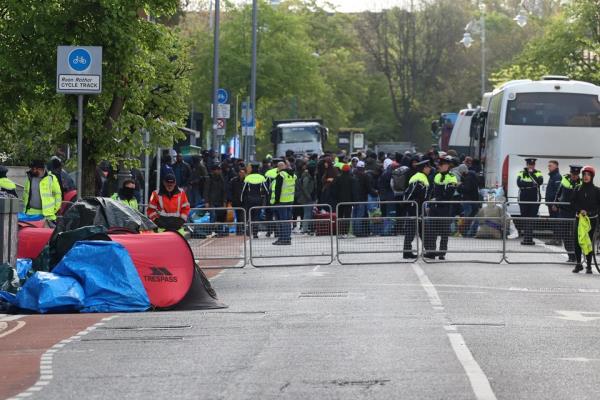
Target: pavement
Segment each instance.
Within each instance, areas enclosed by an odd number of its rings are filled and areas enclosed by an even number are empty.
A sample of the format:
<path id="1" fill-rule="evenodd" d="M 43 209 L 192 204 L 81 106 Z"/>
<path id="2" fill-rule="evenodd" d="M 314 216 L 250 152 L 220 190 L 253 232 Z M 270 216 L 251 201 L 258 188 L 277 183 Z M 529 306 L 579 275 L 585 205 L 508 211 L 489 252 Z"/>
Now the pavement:
<path id="1" fill-rule="evenodd" d="M 568 265 L 538 263 L 526 264 L 441 263 L 437 264 L 394 262 L 397 255 L 388 255 L 389 264 L 339 265 L 230 269 L 212 277 L 213 286 L 228 309 L 209 311 L 161 312 L 99 316 L 103 320 L 82 321 L 91 327 L 80 333 L 62 332 L 59 336 L 67 342 L 40 357 L 46 380 L 29 391 L 23 384 L 19 392 L 0 391 L 0 397 L 56 399 L 320 399 L 597 399 L 600 394 L 600 348 L 597 344 L 600 327 L 600 275 L 572 274 Z M 24 321 L 40 319 L 45 324 L 54 317 L 29 315 Z M 5 350 L 0 346 L 0 366 L 8 359 Z M 54 331 L 40 326 L 37 331 L 47 334 Z M 0 338 L 0 344 L 19 332 Z M 77 319 L 83 316 L 60 316 Z"/>

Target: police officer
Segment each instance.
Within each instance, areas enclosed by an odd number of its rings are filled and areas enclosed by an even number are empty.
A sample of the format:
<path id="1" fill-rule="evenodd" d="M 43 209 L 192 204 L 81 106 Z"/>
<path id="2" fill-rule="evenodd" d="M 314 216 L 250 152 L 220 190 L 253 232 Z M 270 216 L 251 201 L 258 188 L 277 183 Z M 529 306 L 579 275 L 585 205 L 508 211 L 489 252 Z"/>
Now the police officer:
<path id="1" fill-rule="evenodd" d="M 543 176 L 541 172 L 535 168 L 536 158 L 526 158 L 526 167 L 517 174 L 517 185 L 519 189 L 519 205 L 521 217 L 526 218 L 523 220 L 524 240 L 520 243 L 523 245 L 534 245 L 533 238 L 533 221 L 527 218 L 534 218 L 538 216 L 539 209 L 539 203 L 541 199 L 540 187 L 543 183 Z M 538 204 L 529 204 L 526 202 L 537 202 Z"/>
<path id="2" fill-rule="evenodd" d="M 573 228 L 576 214 L 576 210 L 571 207 L 570 202 L 574 192 L 581 184 L 581 180 L 579 175 L 582 167 L 578 165 L 570 165 L 570 174 L 565 174 L 562 179 L 554 200 L 555 202 L 566 203 L 558 206 L 553 206 L 558 213 L 558 218 L 561 220 L 560 225 L 559 234 L 564 243 L 565 250 L 568 252 L 569 262 L 575 262 L 575 257 L 574 253 L 575 249 Z"/>
<path id="3" fill-rule="evenodd" d="M 413 201 L 417 203 L 417 206 L 406 206 L 406 216 L 409 218 L 414 218 L 419 215 L 421 209 L 423 204 L 430 196 L 430 183 L 428 177 L 431 171 L 431 166 L 428 159 L 416 163 L 415 168 L 417 172 L 410 178 L 408 186 L 405 192 L 405 201 Z M 420 232 L 417 219 L 414 224 L 411 220 L 407 221 L 405 239 L 404 237 L 403 256 L 404 259 L 412 259 L 417 258 L 417 254 L 412 252 L 412 245 L 417 229 Z"/>
<path id="4" fill-rule="evenodd" d="M 424 243 L 426 252 L 424 258 L 434 259 L 437 255 L 441 261 L 445 259 L 445 252 L 448 247 L 448 238 L 450 231 L 452 212 L 452 204 L 434 204 L 430 210 L 430 216 L 435 217 L 443 217 L 443 219 L 433 219 L 429 225 L 425 227 L 425 234 Z M 441 202 L 452 201 L 458 185 L 458 178 L 449 171 L 450 163 L 450 159 L 439 159 L 439 172 L 434 176 L 433 185 L 433 199 L 437 202 Z M 440 251 L 436 254 L 437 238 L 440 235 Z"/>
<path id="5" fill-rule="evenodd" d="M 7 179 L 8 168 L 4 166 L 0 165 L 0 192 L 2 192 L 6 193 L 15 197 L 17 197 L 16 189 L 16 185 L 13 181 L 8 178 Z"/>
<path id="6" fill-rule="evenodd" d="M 277 167 L 278 163 L 282 161 L 281 159 L 273 159 L 272 161 L 276 166 L 265 171 L 264 176 L 266 179 L 267 189 L 268 187 L 267 199 L 270 201 L 276 178 L 278 174 L 278 169 Z M 274 212 L 272 208 L 267 208 L 265 211 L 265 219 L 267 232 L 266 233 L 266 237 L 270 237 L 274 232 L 274 224 L 270 221 L 274 221 Z"/>
<path id="7" fill-rule="evenodd" d="M 278 224 L 279 231 L 278 238 L 272 245 L 291 245 L 291 230 L 292 208 L 294 201 L 296 181 L 296 177 L 292 168 L 284 162 L 279 162 L 277 167 L 278 169 L 278 174 L 274 182 L 270 204 L 280 206 L 274 209 L 275 218 L 279 221 L 285 221 Z"/>
<path id="8" fill-rule="evenodd" d="M 264 206 L 267 193 L 268 193 L 267 179 L 259 173 L 260 164 L 256 163 L 252 163 L 250 173 L 245 177 L 241 195 L 241 199 L 242 205 L 246 211 L 246 215 L 250 215 L 250 221 L 252 221 L 252 232 L 253 238 L 258 238 L 258 222 L 260 210 L 251 208 L 255 207 Z"/>

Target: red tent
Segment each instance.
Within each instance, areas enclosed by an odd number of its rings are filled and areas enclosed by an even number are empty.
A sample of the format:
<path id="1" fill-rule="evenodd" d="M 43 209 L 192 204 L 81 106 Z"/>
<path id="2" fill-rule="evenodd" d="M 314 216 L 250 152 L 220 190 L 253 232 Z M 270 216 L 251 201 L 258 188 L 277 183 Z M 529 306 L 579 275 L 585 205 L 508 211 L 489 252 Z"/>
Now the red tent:
<path id="1" fill-rule="evenodd" d="M 126 234 L 113 234 L 109 235 L 112 240 L 121 244 L 126 248 L 134 263 L 153 306 L 161 308 L 168 308 L 176 306 L 183 300 L 187 309 L 221 308 L 226 307 L 216 301 L 216 295 L 204 275 L 195 265 L 193 253 L 186 240 L 177 233 L 165 232 L 166 233 Z M 53 229 L 37 228 L 22 228 L 19 232 L 17 257 L 36 259 L 53 234 Z"/>

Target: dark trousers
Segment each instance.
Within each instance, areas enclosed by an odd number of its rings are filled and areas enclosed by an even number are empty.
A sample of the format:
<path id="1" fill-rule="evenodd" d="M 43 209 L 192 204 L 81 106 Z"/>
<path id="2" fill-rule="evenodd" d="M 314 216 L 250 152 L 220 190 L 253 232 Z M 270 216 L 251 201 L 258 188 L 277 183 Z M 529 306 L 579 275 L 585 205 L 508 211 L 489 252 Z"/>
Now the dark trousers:
<path id="1" fill-rule="evenodd" d="M 429 219 L 425 227 L 424 245 L 425 251 L 430 253 L 432 252 L 436 255 L 444 255 L 448 248 L 448 239 L 450 231 L 451 219 L 451 205 L 446 206 L 435 206 L 430 209 L 430 216 L 444 218 L 442 219 Z M 440 253 L 435 253 L 437 245 L 437 240 L 438 236 L 441 238 L 440 243 Z"/>
<path id="2" fill-rule="evenodd" d="M 526 218 L 521 221 L 523 221 L 524 241 L 527 242 L 533 242 L 533 229 L 534 221 L 527 218 L 534 218 L 538 217 L 539 204 L 527 204 L 519 203 L 521 217 Z"/>
<path id="3" fill-rule="evenodd" d="M 236 234 L 239 235 L 243 235 L 245 231 L 246 221 L 246 212 L 245 211 L 240 209 L 236 209 L 235 211 L 236 221 Z M 233 206 L 235 207 L 239 207 L 241 208 L 241 206 Z"/>
<path id="4" fill-rule="evenodd" d="M 404 242 L 403 250 L 406 252 L 410 252 L 412 249 L 412 242 L 414 239 L 418 230 L 420 237 L 421 235 L 420 219 L 415 221 L 414 217 L 419 214 L 415 214 L 420 207 L 419 206 L 416 210 L 415 206 L 407 206 L 405 209 L 407 218 L 406 222 Z"/>
<path id="5" fill-rule="evenodd" d="M 275 231 L 274 227 L 276 226 L 271 222 L 274 221 L 274 212 L 272 208 L 267 208 L 265 211 L 265 216 L 266 228 L 267 234 L 271 234 Z"/>
<path id="6" fill-rule="evenodd" d="M 563 241 L 565 249 L 571 255 L 575 250 L 575 238 L 576 234 L 574 230 L 576 222 L 575 219 L 575 213 L 570 211 L 561 209 L 559 212 L 559 217 L 561 220 L 559 223 L 560 227 L 559 232 L 559 236 Z M 569 222 L 565 220 L 570 219 Z"/>
<path id="7" fill-rule="evenodd" d="M 577 264 L 581 263 L 582 250 L 579 244 L 578 237 L 578 229 L 579 219 L 577 219 L 575 224 L 574 241 L 574 248 L 576 260 Z M 592 252 L 596 251 L 595 250 L 594 246 L 594 233 L 595 233 L 598 221 L 598 217 L 597 216 L 593 218 L 590 217 L 591 226 L 591 230 L 589 232 L 589 236 L 592 242 Z M 591 268 L 591 263 L 593 254 L 591 252 L 586 258 L 587 266 Z"/>
<path id="8" fill-rule="evenodd" d="M 337 208 L 338 213 L 336 217 L 339 222 L 339 230 L 338 234 L 343 235 L 348 234 L 349 230 L 350 222 L 352 215 L 352 205 L 341 205 Z"/>

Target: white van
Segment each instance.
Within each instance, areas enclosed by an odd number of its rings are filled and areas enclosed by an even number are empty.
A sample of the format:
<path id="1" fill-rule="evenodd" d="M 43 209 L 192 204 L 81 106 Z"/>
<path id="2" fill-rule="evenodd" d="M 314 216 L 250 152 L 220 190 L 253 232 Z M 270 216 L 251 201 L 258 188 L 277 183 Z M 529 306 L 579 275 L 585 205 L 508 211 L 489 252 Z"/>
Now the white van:
<path id="1" fill-rule="evenodd" d="M 454 149 L 459 154 L 470 154 L 471 136 L 470 134 L 471 130 L 471 122 L 473 115 L 477 110 L 473 108 L 469 108 L 460 110 L 450 136 L 449 149 Z"/>

